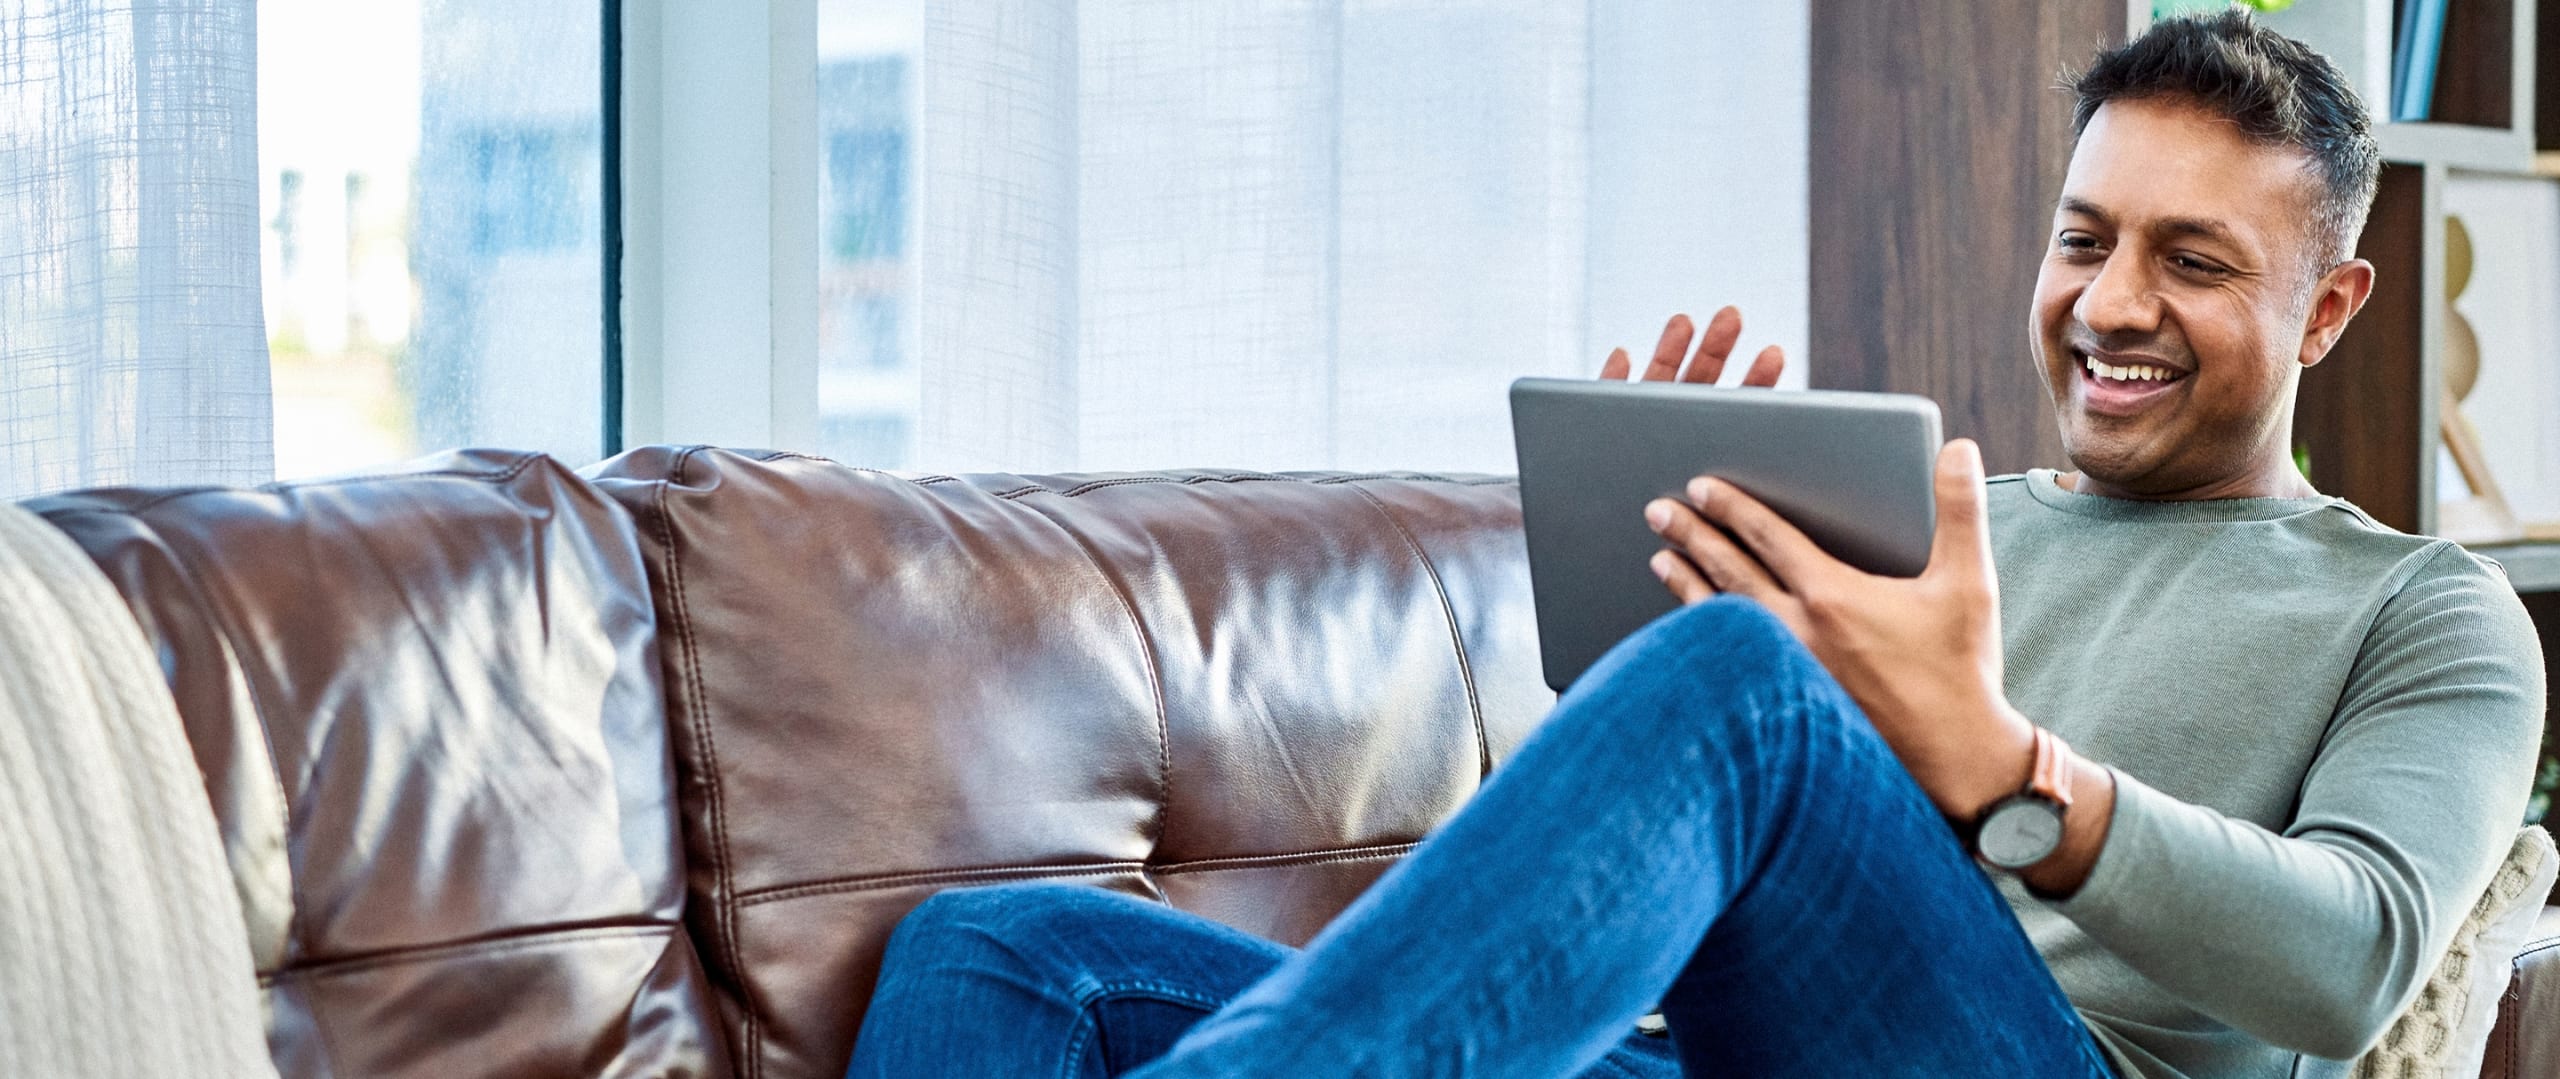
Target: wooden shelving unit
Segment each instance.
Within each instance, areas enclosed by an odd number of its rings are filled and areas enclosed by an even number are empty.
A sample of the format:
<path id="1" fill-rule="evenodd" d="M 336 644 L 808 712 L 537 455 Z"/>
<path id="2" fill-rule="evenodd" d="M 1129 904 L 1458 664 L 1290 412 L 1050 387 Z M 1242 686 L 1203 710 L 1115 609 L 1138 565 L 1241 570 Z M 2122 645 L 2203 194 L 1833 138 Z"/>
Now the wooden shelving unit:
<path id="1" fill-rule="evenodd" d="M 2448 6 L 2439 77 L 2428 123 L 2381 123 L 2376 130 L 2388 164 L 2358 253 L 2377 265 L 2376 291 L 2330 358 L 2304 376 L 2296 438 L 2309 457 L 2314 484 L 2357 503 L 2388 524 L 2410 532 L 2439 532 L 2438 466 L 2443 418 L 2438 411 L 2444 368 L 2445 189 L 2457 173 L 2560 177 L 2560 42 L 2560 1 L 2545 7 L 2534 0 L 2458 0 Z M 2268 24 L 2324 50 L 2348 73 L 2380 117 L 2388 115 L 2392 0 L 2312 0 L 2263 18 Z M 2560 544 L 2518 543 L 2494 548 L 2521 592 L 2560 592 Z"/>

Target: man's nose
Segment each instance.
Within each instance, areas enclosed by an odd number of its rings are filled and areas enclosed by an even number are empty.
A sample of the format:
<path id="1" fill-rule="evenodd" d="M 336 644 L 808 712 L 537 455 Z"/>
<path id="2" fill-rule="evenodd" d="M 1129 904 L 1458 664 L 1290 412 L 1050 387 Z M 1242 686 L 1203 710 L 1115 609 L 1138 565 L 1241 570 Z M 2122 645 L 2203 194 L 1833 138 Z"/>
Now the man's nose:
<path id="1" fill-rule="evenodd" d="M 2102 338 L 2119 333 L 2148 334 L 2159 327 L 2161 306 L 2156 293 L 2154 277 L 2144 267 L 2144 260 L 2134 253 L 2119 250 L 2110 256 L 2080 294 L 2074 306 L 2074 314 L 2085 327 Z"/>

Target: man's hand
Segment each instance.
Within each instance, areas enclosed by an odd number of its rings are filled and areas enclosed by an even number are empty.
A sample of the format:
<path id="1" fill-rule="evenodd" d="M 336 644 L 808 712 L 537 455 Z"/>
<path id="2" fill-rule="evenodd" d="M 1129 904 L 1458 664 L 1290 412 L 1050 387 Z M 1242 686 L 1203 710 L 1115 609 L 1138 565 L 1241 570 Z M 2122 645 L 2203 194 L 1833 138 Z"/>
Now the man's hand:
<path id="1" fill-rule="evenodd" d="M 1665 498 L 1647 506 L 1647 518 L 1673 547 L 1655 556 L 1654 570 L 1684 603 L 1729 591 L 1758 600 L 1786 623 L 1862 707 L 1945 813 L 1962 817 L 2021 787 L 2032 750 L 2032 728 L 2004 699 L 1996 577 L 1992 571 L 1978 452 L 1971 441 L 1957 441 L 1942 449 L 1936 475 L 1937 526 L 1929 563 L 1919 578 L 1870 576 L 1833 558 L 1765 505 L 1728 482 L 1701 476 L 1687 488 L 1693 508 Z"/>
<path id="2" fill-rule="evenodd" d="M 1698 337 L 1695 355 L 1689 353 L 1694 331 L 1690 318 L 1684 314 L 1675 314 L 1668 322 L 1650 362 L 1642 373 L 1641 381 L 1678 381 L 1713 384 L 1722 374 L 1741 333 L 1742 321 L 1738 309 L 1728 304 L 1713 315 L 1704 334 Z M 1784 355 L 1779 346 L 1772 344 L 1759 352 L 1741 382 L 1744 386 L 1774 387 L 1783 369 Z M 1631 374 L 1631 359 L 1626 349 L 1614 349 L 1605 361 L 1599 376 L 1603 380 L 1627 380 Z"/>
<path id="3" fill-rule="evenodd" d="M 2023 789 L 2033 758 L 2033 726 L 2005 699 L 2002 642 L 1979 449 L 1971 440 L 1956 440 L 1941 449 L 1935 475 L 1937 520 L 1930 560 L 1919 578 L 1905 579 L 1866 574 L 1830 556 L 1783 518 L 1737 487 L 1711 477 L 1698 477 L 1688 488 L 1689 504 L 1662 498 L 1646 506 L 1647 519 L 1670 546 L 1652 561 L 1656 573 L 1684 603 L 1732 592 L 1759 601 L 1785 623 L 1852 696 L 1944 815 L 1969 822 L 1992 802 Z M 2025 876 L 2048 894 L 2069 893 L 2085 880 L 2112 814 L 2112 776 L 2088 761 L 2073 760 L 2075 797 L 2063 848 Z"/>

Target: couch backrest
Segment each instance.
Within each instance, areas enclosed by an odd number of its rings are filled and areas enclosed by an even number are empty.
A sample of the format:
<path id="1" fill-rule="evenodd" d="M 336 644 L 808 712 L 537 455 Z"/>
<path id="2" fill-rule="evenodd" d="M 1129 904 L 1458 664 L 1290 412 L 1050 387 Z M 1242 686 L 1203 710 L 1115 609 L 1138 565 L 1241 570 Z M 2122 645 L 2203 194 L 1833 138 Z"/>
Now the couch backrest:
<path id="1" fill-rule="evenodd" d="M 159 653 L 211 794 L 245 912 L 270 1016 L 269 1044 L 286 1079 L 467 1075 L 710 1076 L 730 1074 L 698 959 L 681 926 L 683 895 L 652 609 L 628 517 L 571 473 L 536 454 L 466 453 L 431 462 L 408 474 L 247 490 L 98 490 L 25 502 L 71 536 L 107 571 Z"/>
<path id="2" fill-rule="evenodd" d="M 630 452 L 590 474 L 635 517 L 658 608 L 694 920 L 742 1075 L 778 1079 L 837 1075 L 850 1051 L 889 928 L 909 909 L 940 888 L 1025 879 L 1077 880 L 1165 900 L 1276 940 L 1302 943 L 1465 798 L 1553 702 L 1541 681 L 1513 486 L 1495 479 L 1200 472 L 1076 477 L 898 477 L 790 455 L 656 448 Z"/>

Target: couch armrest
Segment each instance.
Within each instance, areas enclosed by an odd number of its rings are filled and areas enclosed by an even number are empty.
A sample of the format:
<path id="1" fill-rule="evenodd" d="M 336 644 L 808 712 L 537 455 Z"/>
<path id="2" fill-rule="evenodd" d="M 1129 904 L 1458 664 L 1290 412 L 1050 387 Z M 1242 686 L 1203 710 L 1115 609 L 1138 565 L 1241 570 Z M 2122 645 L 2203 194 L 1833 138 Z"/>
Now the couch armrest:
<path id="1" fill-rule="evenodd" d="M 2484 1060 L 2482 1079 L 2508 1079 L 2560 1075 L 2560 906 L 2549 906 L 2543 909 L 2532 932 L 2514 960 L 2515 973 L 2501 1002 L 2498 1020 L 2492 1033 Z"/>

